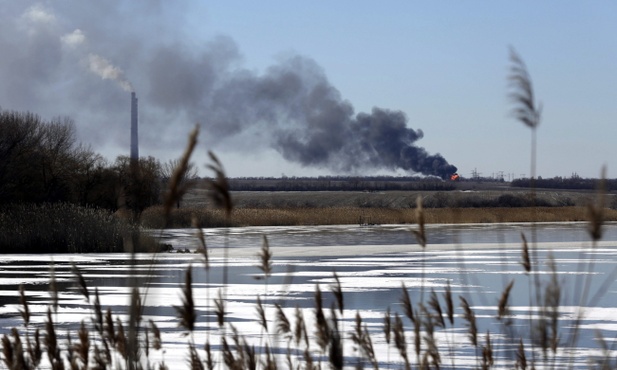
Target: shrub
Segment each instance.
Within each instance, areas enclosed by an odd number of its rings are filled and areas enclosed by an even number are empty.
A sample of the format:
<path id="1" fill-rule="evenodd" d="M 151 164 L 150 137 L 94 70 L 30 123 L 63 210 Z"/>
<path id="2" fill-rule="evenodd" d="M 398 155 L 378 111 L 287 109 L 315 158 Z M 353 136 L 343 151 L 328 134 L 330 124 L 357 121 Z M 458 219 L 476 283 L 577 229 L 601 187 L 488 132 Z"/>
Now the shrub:
<path id="1" fill-rule="evenodd" d="M 114 216 L 110 211 L 82 207 L 70 204 L 45 204 L 41 205 L 21 204 L 8 206 L 0 212 L 0 248 L 5 253 L 74 253 L 107 252 L 124 252 L 129 240 L 132 245 L 139 245 L 139 249 L 153 247 L 155 242 L 147 237 L 140 235 L 139 228 L 122 218 Z"/>

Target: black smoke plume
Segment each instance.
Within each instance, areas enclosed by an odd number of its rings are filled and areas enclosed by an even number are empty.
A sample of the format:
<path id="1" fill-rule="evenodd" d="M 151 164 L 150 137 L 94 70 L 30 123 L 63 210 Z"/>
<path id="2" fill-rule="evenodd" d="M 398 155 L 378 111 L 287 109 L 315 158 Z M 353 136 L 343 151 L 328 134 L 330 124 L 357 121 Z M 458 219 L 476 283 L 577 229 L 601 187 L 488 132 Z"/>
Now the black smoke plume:
<path id="1" fill-rule="evenodd" d="M 353 108 L 330 83 L 321 67 L 312 59 L 296 55 L 283 59 L 260 73 L 241 67 L 242 57 L 235 42 L 228 37 L 220 36 L 206 42 L 189 44 L 177 26 L 182 23 L 182 13 L 189 2 L 158 2 L 156 6 L 139 2 L 116 0 L 94 3 L 69 0 L 42 4 L 31 1 L 12 2 L 0 15 L 0 81 L 0 99 L 5 109 L 27 110 L 46 116 L 69 115 L 75 119 L 82 140 L 96 147 L 128 148 L 128 108 L 128 95 L 122 91 L 134 89 L 140 94 L 140 143 L 142 151 L 164 158 L 163 149 L 175 153 L 184 145 L 186 135 L 196 122 L 200 122 L 205 143 L 216 150 L 225 147 L 248 151 L 275 148 L 285 159 L 302 165 L 356 173 L 366 169 L 402 170 L 445 178 L 457 170 L 440 155 L 428 153 L 416 143 L 423 135 L 422 131 L 409 128 L 406 116 L 402 112 L 376 108 L 370 113 L 355 113 Z"/>

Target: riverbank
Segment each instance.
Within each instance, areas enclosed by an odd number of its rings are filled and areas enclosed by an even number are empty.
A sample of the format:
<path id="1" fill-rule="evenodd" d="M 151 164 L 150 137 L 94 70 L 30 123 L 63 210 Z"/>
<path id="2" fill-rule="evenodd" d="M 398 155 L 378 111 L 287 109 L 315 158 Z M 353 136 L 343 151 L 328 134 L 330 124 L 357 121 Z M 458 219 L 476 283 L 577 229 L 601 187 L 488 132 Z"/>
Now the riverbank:
<path id="1" fill-rule="evenodd" d="M 417 224 L 417 217 L 415 209 L 345 207 L 313 208 L 300 207 L 294 208 L 235 208 L 229 221 L 226 220 L 222 211 L 216 209 L 200 207 L 184 207 L 173 211 L 170 217 L 169 228 L 182 228 L 191 227 L 195 222 L 202 227 L 241 226 L 291 226 L 314 225 L 354 225 L 405 224 Z M 425 222 L 431 224 L 492 223 L 519 222 L 567 222 L 588 220 L 587 208 L 579 205 L 569 207 L 469 208 L 430 208 L 424 209 Z M 164 225 L 162 207 L 153 207 L 143 213 L 141 219 L 142 225 L 151 228 L 160 228 Z M 617 210 L 605 209 L 605 221 L 617 221 Z"/>

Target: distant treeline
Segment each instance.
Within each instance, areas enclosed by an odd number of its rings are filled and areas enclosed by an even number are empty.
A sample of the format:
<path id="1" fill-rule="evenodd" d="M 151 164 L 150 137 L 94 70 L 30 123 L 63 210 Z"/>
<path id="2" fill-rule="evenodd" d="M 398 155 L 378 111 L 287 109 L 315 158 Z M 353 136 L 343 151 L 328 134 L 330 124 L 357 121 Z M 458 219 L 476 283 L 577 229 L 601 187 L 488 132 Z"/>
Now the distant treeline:
<path id="1" fill-rule="evenodd" d="M 153 157 L 142 157 L 135 161 L 126 156 L 120 156 L 111 164 L 100 155 L 77 142 L 74 123 L 69 118 L 58 118 L 47 121 L 34 114 L 0 110 L 0 206 L 11 204 L 33 204 L 68 203 L 87 207 L 108 209 L 114 211 L 120 208 L 127 208 L 138 213 L 150 206 L 160 203 L 162 189 L 165 181 L 173 170 L 173 163 L 162 164 Z"/>
<path id="2" fill-rule="evenodd" d="M 281 178 L 265 177 L 251 177 L 235 178 L 229 179 L 229 183 L 231 191 L 378 191 L 401 190 L 451 190 L 455 189 L 454 183 L 435 178 L 380 176 L 368 176 L 364 177 L 352 176 L 320 176 L 318 177 L 285 177 Z"/>
<path id="3" fill-rule="evenodd" d="M 598 188 L 599 183 L 599 179 L 582 178 L 577 176 L 573 176 L 569 178 L 563 177 L 544 178 L 540 177 L 534 180 L 527 178 L 512 180 L 511 186 L 516 187 L 523 187 L 527 188 L 534 187 L 538 188 L 559 189 L 586 190 L 593 190 Z M 617 190 L 617 179 L 607 179 L 605 182 L 606 190 Z"/>

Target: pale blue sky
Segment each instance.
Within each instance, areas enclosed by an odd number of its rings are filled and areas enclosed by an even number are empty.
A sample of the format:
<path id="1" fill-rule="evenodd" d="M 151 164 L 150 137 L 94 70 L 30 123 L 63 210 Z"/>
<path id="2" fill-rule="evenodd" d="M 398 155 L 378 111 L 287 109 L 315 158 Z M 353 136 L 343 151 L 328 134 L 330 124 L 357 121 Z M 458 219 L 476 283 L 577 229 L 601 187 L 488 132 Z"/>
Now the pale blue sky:
<path id="1" fill-rule="evenodd" d="M 487 177 L 502 170 L 504 174 L 529 175 L 530 130 L 507 115 L 511 106 L 507 98 L 508 48 L 513 45 L 527 64 L 538 100 L 543 104 L 543 117 L 538 132 L 538 174 L 545 177 L 569 176 L 574 172 L 586 177 L 597 177 L 605 164 L 610 177 L 615 177 L 617 160 L 617 1 L 550 1 L 283 1 L 151 2 L 145 5 L 113 0 L 102 5 L 91 2 L 23 2 L 23 6 L 1 0 L 0 17 L 22 20 L 1 26 L 0 45 L 33 44 L 32 29 L 23 29 L 24 14 L 34 6 L 56 17 L 52 33 L 60 37 L 80 29 L 87 38 L 88 53 L 98 53 L 123 70 L 140 97 L 141 131 L 151 122 L 162 120 L 173 123 L 141 136 L 141 153 L 166 159 L 180 152 L 187 125 L 173 122 L 197 119 L 189 110 L 170 109 L 154 87 L 161 88 L 146 65 L 163 60 L 155 51 L 164 46 L 178 54 L 198 56 L 190 60 L 168 57 L 169 63 L 187 62 L 185 70 L 195 67 L 192 62 L 218 53 L 209 44 L 219 36 L 227 36 L 239 55 L 226 68 L 226 72 L 241 71 L 260 78 L 270 67 L 297 55 L 312 59 L 345 101 L 352 105 L 355 113 L 370 113 L 373 107 L 404 111 L 408 119 L 407 127 L 424 131 L 424 137 L 415 143 L 431 154 L 440 153 L 466 177 L 475 169 Z M 125 110 L 123 91 L 106 88 L 110 81 L 67 73 L 50 73 L 35 82 L 54 92 L 53 105 L 45 96 L 32 100 L 25 90 L 17 99 L 6 81 L 15 74 L 15 60 L 0 56 L 1 107 L 7 109 L 27 109 L 46 116 L 65 115 L 75 118 L 81 138 L 111 158 L 122 153 L 126 144 L 122 134 L 107 135 L 107 140 L 101 139 L 100 125 L 105 119 L 120 120 L 126 112 L 109 113 L 115 103 Z M 202 126 L 202 149 L 195 161 L 204 163 L 206 148 L 219 154 L 231 176 L 330 175 L 333 170 L 286 161 L 263 135 L 248 131 L 222 140 L 209 134 L 207 125 Z M 70 59 L 64 47 L 59 69 L 69 70 Z M 355 173 L 374 174 L 375 169 Z M 84 90 L 94 97 L 84 99 Z M 75 104 L 75 96 L 86 101 Z"/>

